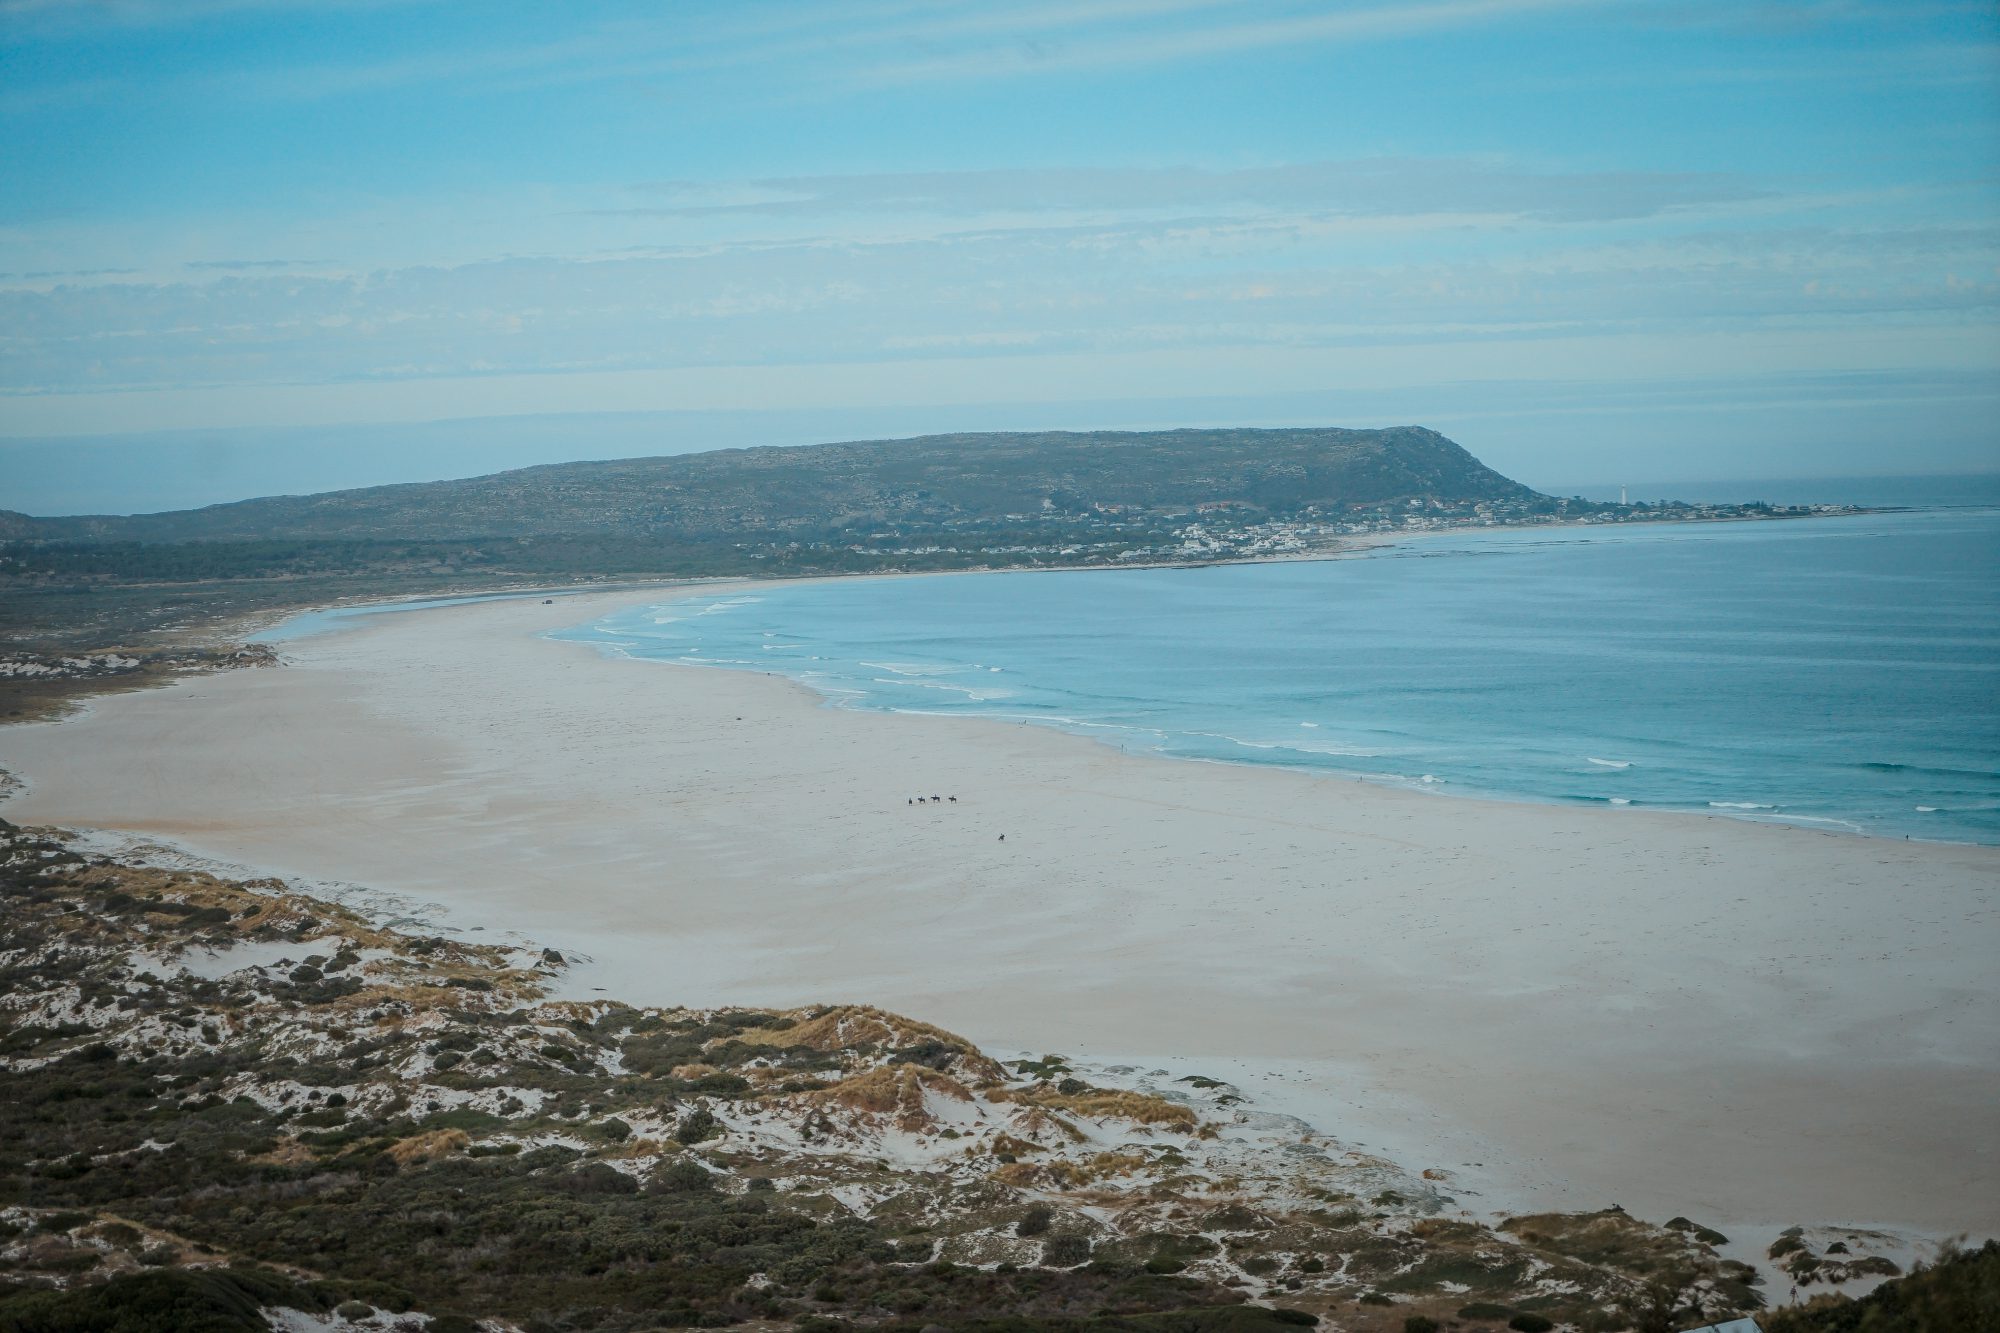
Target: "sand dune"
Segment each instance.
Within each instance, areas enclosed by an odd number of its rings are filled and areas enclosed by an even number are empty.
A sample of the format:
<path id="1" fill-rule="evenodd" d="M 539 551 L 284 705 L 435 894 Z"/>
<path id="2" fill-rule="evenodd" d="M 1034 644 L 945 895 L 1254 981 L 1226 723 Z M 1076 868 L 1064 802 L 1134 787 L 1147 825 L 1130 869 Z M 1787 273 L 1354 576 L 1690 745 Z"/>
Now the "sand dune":
<path id="1" fill-rule="evenodd" d="M 99 701 L 83 719 L 0 731 L 0 762 L 30 785 L 0 809 L 8 819 L 144 833 L 240 866 L 369 886 L 437 904 L 458 925 L 514 930 L 591 960 L 573 980 L 636 1001 L 697 1004 L 869 1000 L 947 1025 L 998 1051 L 1028 1048 L 1222 1075 L 1411 1166 L 1447 1169 L 1468 1206 L 1607 1205 L 1742 1228 L 1831 1220 L 1943 1233 L 2000 1229 L 2000 921 L 2000 850 L 1871 840 L 1703 817 L 1497 803 L 1385 790 L 1341 779 L 1129 756 L 1030 726 L 841 712 L 775 677 L 605 659 L 536 634 L 654 593 L 471 605 L 380 617 L 287 647 L 292 664 Z M 905 804 L 935 790 L 957 804 Z"/>

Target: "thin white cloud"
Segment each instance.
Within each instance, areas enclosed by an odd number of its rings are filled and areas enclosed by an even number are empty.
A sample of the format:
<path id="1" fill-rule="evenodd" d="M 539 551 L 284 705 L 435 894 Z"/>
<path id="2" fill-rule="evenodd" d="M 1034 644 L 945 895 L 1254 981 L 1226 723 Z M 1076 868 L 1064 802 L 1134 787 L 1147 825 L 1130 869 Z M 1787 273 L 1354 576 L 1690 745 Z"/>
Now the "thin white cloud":
<path id="1" fill-rule="evenodd" d="M 1186 214 L 1087 226 L 1032 221 L 1016 229 L 729 244 L 582 262 L 547 259 L 382 269 L 355 274 L 266 271 L 212 255 L 198 262 L 231 266 L 154 282 L 57 278 L 0 288 L 0 387 L 26 394 L 204 384 L 250 391 L 276 382 L 334 384 L 471 374 L 585 373 L 753 363 L 808 365 L 839 352 L 927 361 L 926 351 L 956 347 L 1001 356 L 1023 347 L 1082 355 L 1142 347 L 1177 354 L 1208 346 L 1386 343 L 1444 336 L 1540 341 L 1586 329 L 1617 337 L 1794 326 L 1831 330 L 1927 323 L 1975 331 L 1993 324 L 2000 253 L 1983 225 L 1841 228 L 1745 214 L 1730 231 L 1668 211 L 1621 223 L 1531 225 L 1520 213 L 1470 213 L 1351 216 L 1273 208 L 1251 219 Z"/>
<path id="2" fill-rule="evenodd" d="M 440 2 L 436 0 L 0 0 L 0 20 L 12 25 L 12 38 L 34 37 L 42 39 L 100 35 L 106 27 L 155 28 L 183 25 L 263 12 L 369 10 Z"/>
<path id="3" fill-rule="evenodd" d="M 1991 0 L 1669 0 L 1653 10 L 1652 21 L 1663 27 L 1724 29 L 1762 35 L 1786 36 L 1838 26 L 1882 22 L 1904 24 L 1917 20 L 1964 17 L 1991 18 Z"/>
<path id="4" fill-rule="evenodd" d="M 432 375 L 370 384 L 278 384 L 6 397 L 5 434 L 47 436 L 139 430 L 411 421 L 526 413 L 801 408 L 869 408 L 888 403 L 937 406 L 1198 395 L 1263 395 L 1476 383 L 1515 384 L 1549 378 L 1552 366 L 1573 383 L 1623 384 L 1758 375 L 1983 372 L 2000 356 L 2000 333 L 1933 326 L 1905 328 L 1772 329 L 1591 335 L 1517 341 L 1448 338 L 1378 346 L 1218 347 L 929 358 L 916 365 L 902 358 L 778 365 L 751 364 L 559 374 Z"/>
<path id="5" fill-rule="evenodd" d="M 859 83 L 890 84 L 990 78 L 1027 73 L 1067 72 L 1182 62 L 1275 47 L 1347 44 L 1398 38 L 1561 10 L 1610 7 L 1621 0 L 1434 0 L 1430 2 L 1341 7 L 1330 12 L 1298 14 L 1270 19 L 1192 25 L 1163 32 L 1148 27 L 1069 42 L 1051 41 L 1018 48 L 1012 61 L 996 61 L 988 50 L 885 63 L 853 73 Z"/>
<path id="6" fill-rule="evenodd" d="M 1529 92 L 1559 93 L 1639 86 L 1744 86 L 1763 89 L 1778 85 L 1831 84 L 1846 88 L 1983 84 L 2000 89 L 2000 40 L 1919 43 L 1896 45 L 1883 44 L 1846 52 L 1815 51 L 1790 61 L 1772 58 L 1753 63 L 1692 64 L 1641 69 L 1597 70 L 1514 78 L 1510 86 Z"/>
<path id="7" fill-rule="evenodd" d="M 963 216 L 1082 214 L 1123 216 L 1205 212 L 1224 207 L 1302 209 L 1354 216 L 1472 213 L 1551 221 L 1593 221 L 1648 216 L 1680 209 L 1769 198 L 1770 188 L 1727 173 L 1572 172 L 1536 171 L 1494 159 L 1376 158 L 1214 171 L 1189 168 L 959 171 L 772 178 L 731 183 L 659 182 L 637 187 L 665 204 L 607 211 L 665 218 L 740 215 L 822 217 L 844 214 Z"/>
<path id="8" fill-rule="evenodd" d="M 1300 0 L 1262 8 L 1260 18 L 1244 19 L 1245 6 L 1213 0 L 1081 0 L 1067 4 L 886 4 L 860 9 L 833 4 L 794 5 L 721 19 L 673 8 L 651 17 L 568 25 L 560 37 L 498 45 L 473 41 L 368 60 L 171 74 L 154 86 L 183 91 L 198 89 L 256 99 L 305 100 L 361 95 L 417 84 L 506 90 L 571 83 L 665 80 L 734 73 L 741 94 L 797 96 L 814 87 L 826 93 L 863 87 L 1183 62 L 1285 46 L 1335 45 L 1411 36 L 1566 10 L 1631 9 L 1651 0 L 1420 0 L 1367 4 Z M 87 34 L 100 14 L 134 27 L 268 10 L 378 7 L 432 0 L 187 0 L 185 7 L 147 0 L 0 0 L 18 7 L 22 37 Z M 115 91 L 92 80 L 13 89 L 7 97 L 66 104 Z M 130 98 L 142 83 L 128 79 L 114 93 Z"/>

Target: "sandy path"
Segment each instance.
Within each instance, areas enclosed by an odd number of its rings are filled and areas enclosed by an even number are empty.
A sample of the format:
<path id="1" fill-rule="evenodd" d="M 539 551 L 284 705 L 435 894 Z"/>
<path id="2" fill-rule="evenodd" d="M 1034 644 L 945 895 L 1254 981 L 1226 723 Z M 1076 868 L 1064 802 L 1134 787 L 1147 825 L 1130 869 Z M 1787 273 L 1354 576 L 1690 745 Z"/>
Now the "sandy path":
<path id="1" fill-rule="evenodd" d="M 1821 1221 L 1986 1233 L 1998 1229 L 2000 1113 L 2000 850 L 1880 841 L 1692 816 L 1491 803 L 1386 790 L 1336 778 L 1128 756 L 1030 726 L 838 712 L 775 677 L 600 659 L 591 649 L 535 637 L 656 592 L 465 606 L 382 617 L 288 647 L 287 669 L 239 672 L 98 702 L 81 720 L 0 731 L 0 762 L 31 785 L 0 811 L 12 820 L 145 832 L 237 864 L 394 890 L 594 959 L 575 984 L 656 1004 L 867 999 L 946 1024 L 991 1047 L 1125 1058 L 1239 1078 L 1262 1095 L 1405 1162 L 1448 1169 L 1467 1203 L 1605 1205 L 1747 1227 Z M 960 802 L 911 808 L 906 796 L 936 791 Z"/>

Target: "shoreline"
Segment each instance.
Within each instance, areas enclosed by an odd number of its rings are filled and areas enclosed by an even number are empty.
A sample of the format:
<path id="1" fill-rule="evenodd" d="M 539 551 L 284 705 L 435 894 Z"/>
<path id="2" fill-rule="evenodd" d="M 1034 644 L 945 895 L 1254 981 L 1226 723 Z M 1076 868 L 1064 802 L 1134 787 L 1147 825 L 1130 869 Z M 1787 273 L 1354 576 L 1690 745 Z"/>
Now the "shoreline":
<path id="1" fill-rule="evenodd" d="M 1316 563 L 1369 557 L 1374 552 L 1421 539 L 1569 528 L 1685 526 L 1853 517 L 1917 511 L 1911 506 L 1865 506 L 1836 513 L 1660 519 L 1618 525 L 1559 520 L 1485 527 L 1466 525 L 1431 530 L 1363 535 L 1346 539 L 1338 549 L 1295 554 L 1114 565 L 1007 566 L 958 570 L 890 571 L 766 578 L 720 576 L 609 584 L 575 584 L 331 604 L 253 618 L 238 625 L 250 642 L 279 648 L 300 638 L 359 627 L 337 623 L 348 618 L 524 598 L 658 593 L 674 601 L 708 589 L 789 588 L 797 585 L 1006 574 L 1191 570 L 1267 564 Z M 1642 812 L 1692 818 L 1716 819 L 1852 838 L 1953 847 L 2000 847 L 1998 843 L 1913 832 L 1874 831 L 1842 817 L 1751 812 L 1730 802 L 1680 805 L 1586 798 L 1530 791 L 1462 786 L 1452 779 L 1425 786 L 1406 776 L 1256 759 L 1123 748 L 1112 738 L 1094 734 L 1098 724 L 1062 719 L 854 705 L 797 677 L 748 665 L 633 657 L 608 645 L 559 639 L 593 649 L 610 659 L 773 675 L 792 681 L 820 706 L 885 716 L 928 717 L 1036 726 L 1104 746 L 1127 756 L 1291 772 L 1301 776 L 1365 782 L 1373 787 L 1424 796 L 1619 813 Z M 324 616 L 336 622 L 276 641 L 262 636 L 310 616 Z"/>
<path id="2" fill-rule="evenodd" d="M 885 1004 L 965 1031 L 992 1050 L 1038 1046 L 1099 1061 L 1244 1059 L 1295 1085 L 1306 1119 L 1418 1168 L 1451 1170 L 1484 1199 L 1516 1196 L 1686 1213 L 1723 1228 L 1869 1220 L 1937 1235 L 1995 1224 L 1974 1188 L 1993 1184 L 1993 1162 L 1981 1156 L 2000 1059 L 1968 1031 L 1997 1012 L 1978 958 L 1992 925 L 1971 906 L 1996 878 L 1993 848 L 1834 836 L 1758 821 L 1425 794 L 1250 764 L 1183 765 L 1121 752 L 1052 729 L 827 708 L 806 684 L 747 671 L 644 670 L 538 633 L 579 619 L 575 595 L 543 608 L 530 592 L 296 641 L 297 666 L 207 678 L 97 701 L 83 718 L 0 732 L 0 749 L 31 783 L 0 815 L 163 838 L 232 864 L 352 883 L 443 905 L 455 917 L 597 955 L 574 978 L 634 1002 L 759 1003 L 791 994 Z M 1640 983 L 1564 961 L 1582 943 L 1591 963 L 1638 962 L 1610 938 L 1569 939 L 1527 921 L 1466 873 L 1469 861 L 1522 886 L 1555 877 L 1570 911 L 1588 916 L 1605 880 L 1643 852 L 1649 889 L 1721 862 L 1778 881 L 1820 869 L 1852 881 L 1834 908 L 1862 915 L 1885 879 L 1860 864 L 1874 850 L 1969 913 L 1956 934 L 1920 941 L 1969 990 L 1955 1002 L 1919 985 L 1937 1012 L 1899 1040 L 1840 1049 L 1898 1014 L 1865 1011 L 1793 940 L 1800 977 L 1722 1003 L 1657 974 Z M 1808 1112 L 1794 1131 L 1843 1151 L 1886 1146 L 1927 1090 L 1935 1126 L 1890 1169 L 1852 1172 L 1960 1202 L 1815 1211 L 1813 1193 L 1728 1185 L 1777 1154 L 1787 1106 Z M 956 813 L 1047 825 L 1011 844 L 1032 849 L 1028 876 L 924 813 L 854 807 L 854 777 L 940 751 L 1003 784 Z M 1619 1165 L 1634 1146 L 1611 1079 L 1575 1068 L 1632 1042 L 1598 1012 L 1607 1004 L 1658 1032 L 1677 991 L 1700 1014 L 1623 1072 L 1679 1080 L 1688 1101 L 1762 1108 L 1740 1127 L 1655 1107 L 1652 1164 Z M 1794 1046 L 1834 1048 L 1776 1057 L 1805 1087 L 1751 1094 L 1774 1053 L 1740 1049 L 1718 1064 L 1700 1049 L 1765 1004 L 1803 986 L 1788 1016 Z M 1741 1130 L 1754 1146 L 1697 1188 L 1676 1187 L 1673 1156 Z M 1428 917 L 1308 878 L 1329 851 L 1378 894 L 1444 892 Z M 606 695 L 646 720 L 704 730 L 658 748 L 601 726 Z M 497 686 L 504 698 L 471 699 L 402 669 L 457 658 L 457 683 Z M 592 590 L 599 604 L 667 600 L 727 583 Z M 1274 931 L 1249 902 L 1213 895 L 1248 876 L 1294 925 Z M 1655 910 L 1628 924 L 1645 935 L 1689 929 L 1687 914 Z M 568 858 L 599 881 L 548 902 Z M 491 673 L 465 672 L 462 653 L 485 648 L 508 659 Z M 190 767 L 214 772 L 213 796 L 182 798 Z M 629 791 L 632 770 L 665 757 L 674 771 Z M 1883 1055 L 1907 1045 L 1934 1050 L 1900 1071 Z M 1764 920 L 1755 942 L 1783 947 L 1785 925 Z M 1546 1080 L 1543 1097 L 1496 1086 L 1514 1078 Z M 938 960 L 964 957 L 973 975 L 938 977 Z M 737 742 L 739 715 L 776 735 Z M 1064 784 L 1067 802 L 1037 798 L 1036 780 Z M 1674 954 L 1697 973 L 1712 970 L 1680 939 Z M 1508 964 L 1523 929 L 1546 935 Z M 1077 967 L 1102 969 L 1101 984 L 1065 979 Z M 1844 1129 L 1823 1103 L 1853 1100 Z M 1356 974 L 1353 984 L 1328 984 L 1329 963 Z M 545 709 L 541 732 L 509 710 Z M 1746 981 L 1725 966 L 1706 989 Z M 823 788 L 786 795 L 804 771 Z M 1553 1109 L 1561 1135 L 1531 1132 Z M 1109 951 L 1075 935 L 1102 929 Z M 1340 930 L 1312 916 L 1337 906 Z"/>

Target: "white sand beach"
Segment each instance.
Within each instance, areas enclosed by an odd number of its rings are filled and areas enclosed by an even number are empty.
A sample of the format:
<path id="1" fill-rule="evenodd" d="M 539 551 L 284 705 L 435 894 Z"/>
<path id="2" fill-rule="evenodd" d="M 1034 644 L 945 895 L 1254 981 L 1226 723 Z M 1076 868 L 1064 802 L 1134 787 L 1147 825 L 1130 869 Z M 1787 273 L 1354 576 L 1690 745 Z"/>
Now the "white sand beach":
<path id="1" fill-rule="evenodd" d="M 367 886 L 438 904 L 457 926 L 514 931 L 588 959 L 570 984 L 637 1002 L 700 1005 L 866 1000 L 949 1026 L 1004 1056 L 1022 1048 L 1210 1074 L 1416 1168 L 1439 1168 L 1468 1208 L 1620 1205 L 1657 1221 L 1679 1213 L 1731 1230 L 1838 1221 L 1938 1234 L 2000 1231 L 2000 849 L 1893 842 L 1705 817 L 1440 798 L 1290 772 L 1127 756 L 1087 740 L 1024 725 L 841 712 L 781 678 L 618 660 L 537 634 L 672 592 L 656 590 L 386 614 L 285 646 L 289 664 L 99 700 L 79 719 L 0 731 L 0 763 L 28 785 L 0 809 L 10 821 L 132 832 L 265 872 Z M 908 796 L 934 791 L 958 802 L 911 807 Z"/>

